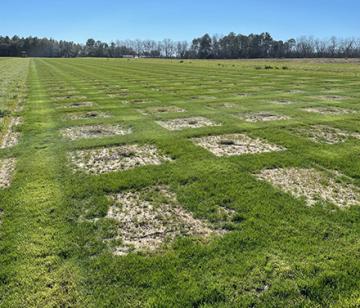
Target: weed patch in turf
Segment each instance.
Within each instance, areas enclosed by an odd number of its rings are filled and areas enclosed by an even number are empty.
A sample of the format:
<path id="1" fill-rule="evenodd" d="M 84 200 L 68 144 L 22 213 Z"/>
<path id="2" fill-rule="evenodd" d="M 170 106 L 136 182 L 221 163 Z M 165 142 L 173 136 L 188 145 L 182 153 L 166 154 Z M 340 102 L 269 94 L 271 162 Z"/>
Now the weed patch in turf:
<path id="1" fill-rule="evenodd" d="M 257 112 L 253 113 L 241 114 L 238 116 L 248 122 L 263 122 L 274 121 L 287 120 L 291 118 L 287 116 L 269 112 Z"/>
<path id="2" fill-rule="evenodd" d="M 1 159 L 0 162 L 0 188 L 8 188 L 11 184 L 12 177 L 15 170 L 16 160 L 15 158 L 11 158 L 7 159 Z"/>
<path id="3" fill-rule="evenodd" d="M 189 118 L 182 118 L 164 121 L 159 121 L 155 122 L 157 123 L 161 126 L 169 130 L 174 131 L 181 130 L 189 128 L 197 128 L 213 126 L 218 126 L 222 125 L 213 121 L 203 117 L 193 117 Z"/>
<path id="4" fill-rule="evenodd" d="M 206 149 L 215 155 L 220 157 L 223 156 L 232 156 L 248 154 L 266 153 L 271 152 L 282 151 L 286 149 L 276 145 L 270 144 L 260 139 L 255 139 L 248 136 L 244 134 L 227 134 L 225 135 L 209 136 L 197 138 L 193 138 L 192 141 L 196 144 Z"/>
<path id="5" fill-rule="evenodd" d="M 330 176 L 323 172 L 313 169 L 289 168 L 285 168 L 283 169 L 266 169 L 257 174 L 257 178 L 268 182 L 280 189 L 291 194 L 297 198 L 304 198 L 309 206 L 311 206 L 321 200 L 329 202 L 341 207 L 348 207 L 354 205 L 358 205 L 360 202 L 360 190 L 351 184 L 347 184 L 337 180 L 334 175 Z M 341 175 L 337 173 L 338 177 Z"/>
<path id="6" fill-rule="evenodd" d="M 162 107 L 151 107 L 144 109 L 139 109 L 139 112 L 145 115 L 153 114 L 157 114 L 176 113 L 181 113 L 187 111 L 184 109 L 180 108 L 176 106 L 166 106 Z"/>
<path id="7" fill-rule="evenodd" d="M 335 144 L 344 142 L 350 138 L 355 138 L 360 139 L 360 133 L 353 133 L 349 132 L 336 128 L 324 125 L 313 125 L 307 128 L 299 128 L 295 130 L 295 132 L 310 139 L 315 142 L 318 143 Z"/>
<path id="8" fill-rule="evenodd" d="M 126 170 L 147 165 L 158 165 L 171 160 L 171 158 L 160 153 L 156 147 L 152 145 L 140 145 L 135 144 L 131 145 L 125 145 L 114 147 L 102 148 L 96 149 L 80 150 L 72 152 L 69 155 L 70 160 L 77 170 L 81 170 L 89 174 L 100 174 Z"/>
<path id="9" fill-rule="evenodd" d="M 65 118 L 69 120 L 85 120 L 103 118 L 109 118 L 110 116 L 110 114 L 104 112 L 92 111 L 88 111 L 90 112 L 77 113 L 67 114 Z"/>
<path id="10" fill-rule="evenodd" d="M 317 107 L 303 108 L 304 111 L 312 113 L 318 113 L 324 115 L 340 115 L 356 113 L 356 111 L 354 110 L 346 109 L 332 106 L 328 106 L 326 107 Z"/>
<path id="11" fill-rule="evenodd" d="M 72 127 L 66 128 L 61 131 L 62 136 L 71 140 L 85 139 L 105 137 L 116 136 L 126 135 L 131 133 L 131 128 L 125 128 L 120 125 L 89 125 L 87 126 L 82 126 Z"/>
<path id="12" fill-rule="evenodd" d="M 159 248 L 163 243 L 174 239 L 178 236 L 202 236 L 207 237 L 215 232 L 204 222 L 195 218 L 181 207 L 176 199 L 176 195 L 169 191 L 167 187 L 162 186 L 134 192 L 132 191 L 116 194 L 109 197 L 112 203 L 107 213 L 107 217 L 116 221 L 119 226 L 119 238 L 122 242 L 121 246 L 117 247 L 114 252 L 115 255 L 126 255 L 130 250 L 141 251 L 153 251 Z"/>

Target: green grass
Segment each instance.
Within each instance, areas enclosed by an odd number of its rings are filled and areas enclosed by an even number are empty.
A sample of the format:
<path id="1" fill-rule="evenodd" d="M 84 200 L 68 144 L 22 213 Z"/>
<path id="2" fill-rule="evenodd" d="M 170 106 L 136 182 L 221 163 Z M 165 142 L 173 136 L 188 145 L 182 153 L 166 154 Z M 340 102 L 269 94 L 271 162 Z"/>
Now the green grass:
<path id="1" fill-rule="evenodd" d="M 317 144 L 292 132 L 296 127 L 323 124 L 359 133 L 360 113 L 331 116 L 303 112 L 303 107 L 334 106 L 360 111 L 360 66 L 356 64 L 324 64 L 306 61 L 199 61 L 87 59 L 0 59 L 0 110 L 7 111 L 6 119 L 13 115 L 21 115 L 25 121 L 19 128 L 22 134 L 19 144 L 14 148 L 0 150 L 0 158 L 17 157 L 16 173 L 10 189 L 0 190 L 1 223 L 0 228 L 0 307 L 84 306 L 153 307 L 330 306 L 356 307 L 360 305 L 360 207 L 341 209 L 323 202 L 309 208 L 305 202 L 256 179 L 253 174 L 265 168 L 278 167 L 306 167 L 336 170 L 349 177 L 354 184 L 360 187 L 360 141 L 354 138 L 335 145 Z M 114 257 L 105 239 L 113 238 L 117 225 L 105 217 L 110 204 L 106 197 L 109 193 L 149 187 L 158 184 L 169 185 L 183 207 L 197 217 L 229 230 L 224 236 L 204 240 L 188 237 L 180 238 L 155 253 L 132 253 L 123 257 Z M 123 144 L 127 143 L 154 144 L 163 152 L 176 159 L 171 163 L 94 176 L 73 172 L 67 160 L 67 153 L 72 150 Z M 243 133 L 288 148 L 282 152 L 219 158 L 192 143 L 189 138 L 212 134 Z M 113 123 L 133 127 L 133 133 L 125 136 L 69 141 L 60 137 L 59 129 L 89 123 Z M 80 109 L 103 111 L 112 115 L 108 118 L 67 121 L 65 115 L 79 110 L 57 108 L 73 100 L 57 100 L 68 91 L 87 98 L 79 101 L 93 101 L 97 106 Z M 223 124 L 220 126 L 170 132 L 156 124 L 155 120 L 202 116 Z M 284 121 L 249 123 L 236 117 L 240 112 L 271 111 L 290 116 L 290 120 Z M 185 109 L 186 113 L 155 114 L 143 115 L 137 109 L 172 105 Z M 224 223 L 217 211 L 220 207 L 232 209 L 237 213 L 232 221 Z M 347 97 L 341 101 L 327 101 L 318 98 L 329 93 Z M 286 66 L 290 69 L 257 70 L 256 66 Z M 121 89 L 128 89 L 128 96 L 110 97 L 108 93 L 117 93 Z M 296 103 L 289 105 L 272 104 L 272 100 L 287 99 Z M 25 104 L 22 112 L 15 111 L 16 104 Z M 233 108 L 223 108 L 222 103 L 233 103 Z M 146 101 L 143 105 L 130 102 L 142 99 Z M 297 88 L 304 92 L 289 93 Z M 93 218 L 102 218 L 94 224 Z M 5 132 L 6 123 L 0 128 Z"/>

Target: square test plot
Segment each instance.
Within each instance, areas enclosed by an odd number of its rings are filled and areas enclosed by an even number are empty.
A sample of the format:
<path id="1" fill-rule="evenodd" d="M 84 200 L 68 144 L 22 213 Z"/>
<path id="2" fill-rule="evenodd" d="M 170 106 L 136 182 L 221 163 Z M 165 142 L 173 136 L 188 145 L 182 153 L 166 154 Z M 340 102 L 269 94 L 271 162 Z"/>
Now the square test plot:
<path id="1" fill-rule="evenodd" d="M 255 139 L 248 136 L 244 134 L 224 134 L 226 135 L 208 136 L 197 138 L 193 138 L 192 141 L 196 144 L 206 149 L 211 152 L 215 155 L 220 157 L 223 156 L 233 156 L 247 154 L 252 154 L 273 152 L 282 151 L 286 149 L 277 145 L 270 144 L 263 140 L 259 139 Z"/>
<path id="2" fill-rule="evenodd" d="M 7 188 L 11 185 L 11 181 L 15 170 L 16 163 L 16 159 L 14 158 L 11 158 L 7 159 L 0 159 L 0 188 Z"/>
<path id="3" fill-rule="evenodd" d="M 70 160 L 77 170 L 83 171 L 89 174 L 101 174 L 126 170 L 147 165 L 158 165 L 173 160 L 169 157 L 160 153 L 155 145 L 141 145 L 133 144 L 131 145 L 125 145 L 114 147 L 80 150 L 72 152 L 68 155 Z"/>
<path id="4" fill-rule="evenodd" d="M 88 112 L 79 112 L 68 114 L 64 117 L 67 120 L 85 120 L 103 118 L 108 118 L 112 116 L 108 113 L 96 111 L 90 111 Z"/>
<path id="5" fill-rule="evenodd" d="M 161 126 L 169 130 L 174 131 L 186 129 L 191 128 L 197 128 L 213 126 L 221 126 L 221 124 L 215 122 L 204 117 L 193 117 L 189 118 L 182 118 L 170 120 L 163 121 L 159 121 L 155 122 L 157 123 Z"/>
<path id="6" fill-rule="evenodd" d="M 314 107 L 304 108 L 301 110 L 312 113 L 316 113 L 326 115 L 337 115 L 352 114 L 357 112 L 355 110 L 340 108 L 338 107 L 328 106 L 326 107 Z"/>
<path id="7" fill-rule="evenodd" d="M 253 122 L 251 123 L 260 122 L 265 122 L 274 121 L 287 120 L 291 118 L 287 116 L 271 112 L 254 112 L 252 113 L 239 114 L 239 117 L 247 122 Z"/>
<path id="8" fill-rule="evenodd" d="M 132 132 L 131 128 L 125 128 L 120 125 L 90 125 L 86 126 L 71 127 L 61 130 L 62 136 L 70 140 L 87 139 L 104 137 L 119 136 L 130 134 Z"/>
<path id="9" fill-rule="evenodd" d="M 342 143 L 346 141 L 350 138 L 360 139 L 360 133 L 354 133 L 324 125 L 313 125 L 309 127 L 305 127 L 294 129 L 295 133 L 301 136 L 304 136 L 317 143 L 334 144 Z"/>
<path id="10" fill-rule="evenodd" d="M 182 208 L 178 202 L 174 193 L 170 192 L 168 188 L 163 185 L 158 187 L 153 187 L 138 191 L 131 191 L 110 195 L 109 198 L 112 204 L 107 213 L 107 218 L 117 221 L 119 226 L 118 233 L 118 238 L 122 240 L 122 245 L 115 248 L 114 255 L 125 255 L 132 249 L 136 251 L 152 251 L 158 249 L 166 241 L 175 239 L 178 236 L 208 236 L 214 232 L 206 222 L 194 218 L 191 213 Z"/>
<path id="11" fill-rule="evenodd" d="M 256 175 L 257 178 L 268 182 L 280 189 L 292 195 L 297 198 L 305 198 L 306 202 L 309 206 L 313 205 L 320 200 L 323 200 L 334 204 L 340 207 L 347 207 L 360 204 L 360 189 L 351 184 L 347 184 L 336 181 L 336 176 L 330 176 L 323 172 L 314 169 L 294 168 L 280 168 L 278 169 L 265 169 Z M 341 176 L 339 173 L 337 176 Z"/>
<path id="12" fill-rule="evenodd" d="M 155 114 L 177 113 L 181 113 L 186 111 L 186 110 L 176 106 L 164 106 L 160 107 L 150 107 L 142 109 L 138 109 L 138 111 L 144 115 Z"/>

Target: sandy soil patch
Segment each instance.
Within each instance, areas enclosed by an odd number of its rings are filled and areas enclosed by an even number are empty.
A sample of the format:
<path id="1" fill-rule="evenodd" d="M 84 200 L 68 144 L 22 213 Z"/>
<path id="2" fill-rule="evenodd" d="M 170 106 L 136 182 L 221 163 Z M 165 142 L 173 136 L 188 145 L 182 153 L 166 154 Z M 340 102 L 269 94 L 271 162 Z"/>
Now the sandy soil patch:
<path id="1" fill-rule="evenodd" d="M 88 125 L 86 126 L 82 126 L 72 127 L 66 128 L 61 131 L 62 136 L 71 140 L 85 139 L 105 137 L 113 136 L 126 135 L 131 133 L 131 128 L 125 128 L 120 125 Z"/>
<path id="2" fill-rule="evenodd" d="M 282 169 L 266 169 L 257 174 L 257 178 L 269 182 L 276 187 L 281 189 L 297 198 L 304 198 L 309 206 L 313 205 L 318 201 L 323 200 L 334 204 L 340 207 L 346 207 L 359 204 L 360 202 L 360 192 L 358 188 L 351 184 L 342 183 L 337 180 L 335 176 L 329 176 L 323 172 L 313 169 L 289 168 Z"/>
<path id="3" fill-rule="evenodd" d="M 56 107 L 59 108 L 75 108 L 90 107 L 94 106 L 94 103 L 92 102 L 87 102 L 83 101 L 85 102 L 75 102 L 60 106 Z"/>
<path id="4" fill-rule="evenodd" d="M 16 163 L 16 159 L 14 158 L 11 158 L 7 159 L 0 159 L 0 188 L 6 188 L 10 186 L 11 182 L 15 169 Z"/>
<path id="5" fill-rule="evenodd" d="M 139 112 L 145 115 L 153 114 L 157 114 L 176 113 L 181 113 L 187 111 L 184 109 L 180 108 L 176 106 L 166 106 L 162 107 L 151 107 L 144 109 L 139 109 Z"/>
<path id="6" fill-rule="evenodd" d="M 248 122 L 263 122 L 272 121 L 287 120 L 291 118 L 287 116 L 269 112 L 257 112 L 255 113 L 240 114 L 240 118 L 241 118 Z"/>
<path id="7" fill-rule="evenodd" d="M 319 143 L 334 144 L 345 142 L 349 138 L 355 138 L 360 139 L 360 133 L 354 133 L 350 132 L 324 125 L 313 125 L 307 128 L 300 128 L 296 129 L 296 133 L 297 133 L 310 139 L 315 142 Z"/>
<path id="8" fill-rule="evenodd" d="M 126 170 L 147 165 L 158 165 L 171 160 L 171 158 L 160 153 L 156 147 L 152 145 L 140 145 L 134 144 L 132 145 L 125 145 L 114 147 L 94 149 L 82 150 L 74 151 L 69 154 L 70 161 L 74 164 L 75 168 L 90 174 L 100 174 Z"/>
<path id="9" fill-rule="evenodd" d="M 114 255 L 126 255 L 130 250 L 141 251 L 152 251 L 159 248 L 163 243 L 174 239 L 178 236 L 209 236 L 214 232 L 206 223 L 193 217 L 192 214 L 184 210 L 179 204 L 176 199 L 176 195 L 170 192 L 167 187 L 162 186 L 135 192 L 130 191 L 113 195 L 109 197 L 113 204 L 108 211 L 107 217 L 116 220 L 119 225 L 119 237 L 122 241 L 122 245 L 114 251 Z"/>
<path id="10" fill-rule="evenodd" d="M 88 111 L 90 112 L 77 113 L 67 114 L 65 118 L 69 120 L 85 120 L 92 119 L 105 118 L 109 118 L 110 116 L 110 114 L 104 112 L 92 111 Z"/>
<path id="11" fill-rule="evenodd" d="M 346 109 L 332 106 L 329 106 L 325 107 L 315 107 L 305 108 L 301 109 L 307 112 L 316 113 L 317 113 L 325 115 L 339 115 L 356 113 L 356 111 L 354 110 Z"/>
<path id="12" fill-rule="evenodd" d="M 157 121 L 156 123 L 165 128 L 172 131 L 181 130 L 189 128 L 198 128 L 212 126 L 218 126 L 222 125 L 213 121 L 203 117 L 193 117 L 189 118 L 182 118 L 164 121 Z"/>
<path id="13" fill-rule="evenodd" d="M 4 149 L 7 148 L 12 147 L 18 144 L 18 141 L 20 137 L 20 133 L 13 130 L 16 128 L 16 127 L 22 123 L 22 119 L 19 117 L 14 117 L 12 118 L 11 119 L 9 125 L 6 132 L 3 136 L 3 138 L 0 145 L 0 149 Z"/>
<path id="14" fill-rule="evenodd" d="M 252 154 L 273 152 L 286 150 L 285 148 L 272 144 L 270 144 L 260 139 L 255 139 L 248 136 L 244 134 L 225 134 L 227 135 L 209 136 L 197 138 L 193 138 L 192 141 L 196 144 L 206 149 L 212 153 L 217 156 L 233 156 L 247 154 Z"/>

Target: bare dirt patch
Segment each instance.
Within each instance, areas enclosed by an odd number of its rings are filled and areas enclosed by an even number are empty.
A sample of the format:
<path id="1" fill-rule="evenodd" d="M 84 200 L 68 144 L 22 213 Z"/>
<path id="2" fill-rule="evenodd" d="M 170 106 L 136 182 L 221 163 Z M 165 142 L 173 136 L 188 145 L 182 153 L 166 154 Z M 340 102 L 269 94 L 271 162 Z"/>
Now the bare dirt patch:
<path id="1" fill-rule="evenodd" d="M 76 113 L 68 114 L 66 117 L 66 119 L 71 120 L 85 120 L 92 119 L 105 118 L 109 118 L 110 116 L 108 113 L 95 111 L 91 111 L 87 112 L 81 113 Z"/>
<path id="2" fill-rule="evenodd" d="M 257 178 L 269 182 L 276 187 L 281 189 L 297 198 L 304 198 L 309 206 L 311 206 L 321 200 L 329 202 L 341 207 L 348 207 L 354 205 L 358 205 L 360 202 L 360 192 L 358 188 L 351 184 L 343 183 L 334 176 L 330 176 L 323 172 L 313 169 L 289 168 L 285 168 L 283 169 L 266 169 L 257 174 Z"/>
<path id="3" fill-rule="evenodd" d="M 85 102 L 75 102 L 60 106 L 57 108 L 75 108 L 90 107 L 94 106 L 94 103 L 93 102 L 89 102 L 83 101 Z"/>
<path id="4" fill-rule="evenodd" d="M 193 138 L 192 141 L 196 144 L 206 149 L 212 153 L 217 156 L 232 156 L 248 154 L 266 153 L 271 152 L 282 151 L 286 149 L 276 145 L 270 144 L 260 139 L 255 139 L 248 136 L 244 134 L 225 134 L 227 135 L 209 136 L 197 138 Z"/>
<path id="5" fill-rule="evenodd" d="M 163 243 L 174 239 L 178 236 L 201 236 L 206 237 L 215 232 L 204 222 L 195 218 L 181 207 L 176 199 L 176 195 L 169 191 L 167 187 L 162 186 L 135 192 L 131 191 L 108 196 L 112 202 L 112 204 L 108 211 L 107 217 L 118 222 L 119 226 L 119 238 L 122 242 L 121 246 L 117 247 L 114 252 L 115 255 L 127 255 L 131 250 L 140 251 L 153 251 L 159 248 Z"/>
<path id="6" fill-rule="evenodd" d="M 291 118 L 287 116 L 269 112 L 255 112 L 257 113 L 252 113 L 240 114 L 240 118 L 241 118 L 248 122 L 263 122 L 274 121 L 287 120 Z"/>
<path id="7" fill-rule="evenodd" d="M 0 188 L 8 188 L 11 184 L 12 177 L 15 170 L 16 163 L 16 159 L 14 158 L 10 158 L 8 159 L 1 159 L 0 162 Z"/>
<path id="8" fill-rule="evenodd" d="M 198 128 L 212 126 L 218 126 L 222 125 L 213 121 L 203 117 L 193 117 L 189 118 L 182 118 L 164 121 L 157 121 L 156 123 L 165 128 L 172 131 L 181 130 L 189 128 Z"/>
<path id="9" fill-rule="evenodd" d="M 324 125 L 313 125 L 307 128 L 300 128 L 296 129 L 296 133 L 297 133 L 310 139 L 313 141 L 318 143 L 335 144 L 344 142 L 350 138 L 355 138 L 360 139 L 360 133 L 354 133 L 350 132 Z"/>
<path id="10" fill-rule="evenodd" d="M 187 111 L 184 109 L 180 108 L 176 106 L 166 106 L 162 107 L 151 107 L 144 109 L 139 109 L 139 112 L 145 115 L 152 114 L 157 114 L 176 113 L 181 113 Z"/>
<path id="11" fill-rule="evenodd" d="M 72 127 L 66 128 L 61 131 L 62 136 L 71 140 L 85 139 L 105 137 L 113 136 L 126 135 L 131 133 L 131 128 L 125 128 L 119 125 L 88 125 L 86 126 L 82 126 Z"/>
<path id="12" fill-rule="evenodd" d="M 329 106 L 325 107 L 317 107 L 303 108 L 302 110 L 306 111 L 306 112 L 323 114 L 324 115 L 340 115 L 356 113 L 356 111 L 354 110 L 346 109 L 332 106 Z"/>
<path id="13" fill-rule="evenodd" d="M 156 147 L 152 145 L 140 145 L 135 144 L 131 145 L 125 145 L 114 147 L 94 149 L 82 150 L 71 152 L 69 155 L 70 160 L 74 165 L 76 169 L 81 170 L 89 174 L 100 174 L 126 170 L 147 165 L 158 165 L 171 160 L 171 158 L 160 153 Z"/>

